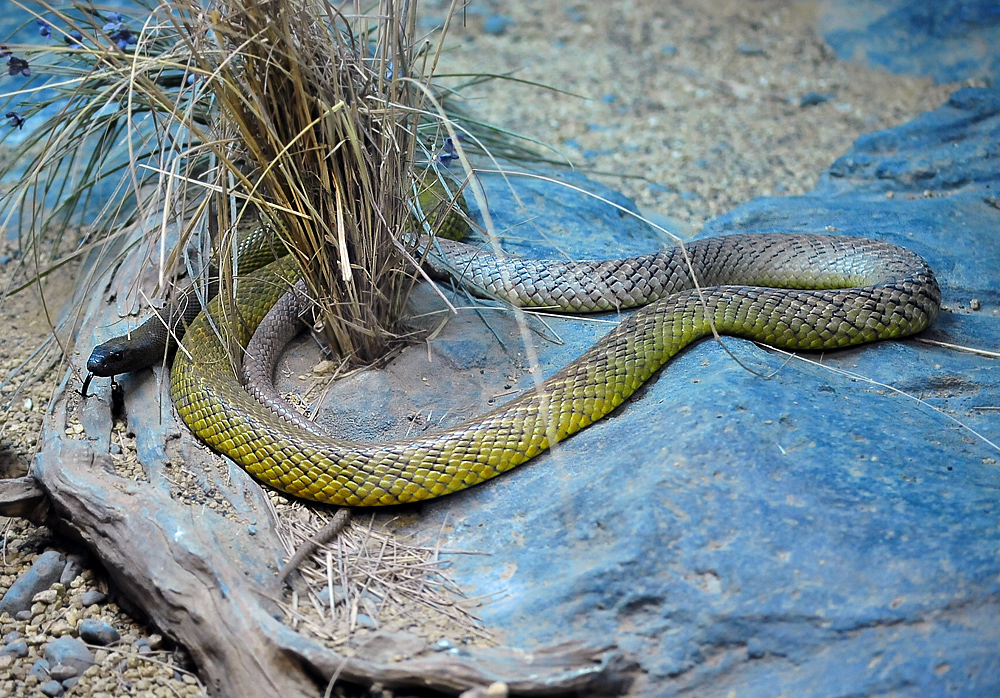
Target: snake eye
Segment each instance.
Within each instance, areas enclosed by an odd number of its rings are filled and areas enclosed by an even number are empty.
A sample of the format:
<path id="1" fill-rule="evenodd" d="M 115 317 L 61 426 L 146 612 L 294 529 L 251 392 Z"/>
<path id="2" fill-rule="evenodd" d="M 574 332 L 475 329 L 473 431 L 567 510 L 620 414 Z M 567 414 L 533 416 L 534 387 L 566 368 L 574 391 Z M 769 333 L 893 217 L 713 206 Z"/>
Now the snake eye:
<path id="1" fill-rule="evenodd" d="M 113 361 L 119 361 L 123 360 L 125 355 L 124 350 L 119 349 L 114 351 L 109 355 L 109 359 Z"/>

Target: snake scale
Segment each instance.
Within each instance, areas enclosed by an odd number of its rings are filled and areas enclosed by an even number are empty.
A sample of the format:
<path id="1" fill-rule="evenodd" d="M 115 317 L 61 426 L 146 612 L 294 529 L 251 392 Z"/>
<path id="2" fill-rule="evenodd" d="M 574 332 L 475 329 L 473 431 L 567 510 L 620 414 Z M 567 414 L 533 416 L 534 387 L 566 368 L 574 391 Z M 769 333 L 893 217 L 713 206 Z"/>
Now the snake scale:
<path id="1" fill-rule="evenodd" d="M 267 407 L 245 389 L 208 317 L 220 311 L 216 300 L 189 327 L 171 370 L 171 395 L 181 419 L 210 447 L 232 458 L 260 481 L 296 496 L 336 504 L 364 506 L 390 505 L 429 499 L 467 488 L 516 467 L 613 411 L 683 347 L 715 330 L 792 350 L 831 349 L 914 334 L 929 326 L 940 308 L 940 290 L 927 262 L 904 248 L 867 239 L 824 235 L 762 233 L 706 238 L 675 249 L 628 259 L 577 263 L 498 258 L 472 246 L 441 240 L 450 269 L 472 284 L 519 305 L 583 312 L 642 306 L 577 359 L 534 388 L 487 413 L 446 430 L 417 438 L 369 444 L 336 439 Z M 292 261 L 285 257 L 242 279 L 236 303 L 241 316 L 236 339 L 245 347 L 260 324 L 262 341 L 249 349 L 256 362 L 251 382 L 270 382 L 270 361 L 286 340 L 297 311 L 287 309 L 267 315 L 298 277 Z"/>

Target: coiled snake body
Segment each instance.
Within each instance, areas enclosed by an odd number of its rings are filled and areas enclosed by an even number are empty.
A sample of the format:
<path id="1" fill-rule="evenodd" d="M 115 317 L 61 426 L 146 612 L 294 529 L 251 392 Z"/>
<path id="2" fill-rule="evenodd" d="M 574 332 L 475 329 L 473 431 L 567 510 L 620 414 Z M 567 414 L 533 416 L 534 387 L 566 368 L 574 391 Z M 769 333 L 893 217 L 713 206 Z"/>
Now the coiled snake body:
<path id="1" fill-rule="evenodd" d="M 205 312 L 190 325 L 171 369 L 171 396 L 182 419 L 210 447 L 232 458 L 260 481 L 296 496 L 338 504 L 366 506 L 389 505 L 433 498 L 469 487 L 517 466 L 611 412 L 683 347 L 715 330 L 794 350 L 830 349 L 912 334 L 926 328 L 939 311 L 940 291 L 930 267 L 920 257 L 898 246 L 860 238 L 797 234 L 747 234 L 703 239 L 686 245 L 687 260 L 679 248 L 623 260 L 572 263 L 498 259 L 471 246 L 442 241 L 451 267 L 476 285 L 523 306 L 543 306 L 585 312 L 649 304 L 635 312 L 580 357 L 535 388 L 481 416 L 438 433 L 414 439 L 368 444 L 339 440 L 286 419 L 246 392 Z M 293 263 L 286 257 L 241 280 L 236 309 L 241 317 L 236 338 L 244 347 L 269 310 L 297 278 Z M 262 331 L 265 336 L 285 335 L 295 312 L 269 318 Z M 217 300 L 206 308 L 209 316 L 220 312 Z"/>

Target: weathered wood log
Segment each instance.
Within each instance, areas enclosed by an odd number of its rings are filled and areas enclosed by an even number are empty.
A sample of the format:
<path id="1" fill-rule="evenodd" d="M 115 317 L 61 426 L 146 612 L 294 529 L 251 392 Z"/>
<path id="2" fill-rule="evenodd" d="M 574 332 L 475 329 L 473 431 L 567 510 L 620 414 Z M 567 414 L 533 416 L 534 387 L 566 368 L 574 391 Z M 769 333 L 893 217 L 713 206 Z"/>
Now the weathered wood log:
<path id="1" fill-rule="evenodd" d="M 48 502 L 46 494 L 33 477 L 27 476 L 19 478 L 0 479 L 0 516 L 24 518 L 36 523 L 42 522 L 47 512 Z"/>

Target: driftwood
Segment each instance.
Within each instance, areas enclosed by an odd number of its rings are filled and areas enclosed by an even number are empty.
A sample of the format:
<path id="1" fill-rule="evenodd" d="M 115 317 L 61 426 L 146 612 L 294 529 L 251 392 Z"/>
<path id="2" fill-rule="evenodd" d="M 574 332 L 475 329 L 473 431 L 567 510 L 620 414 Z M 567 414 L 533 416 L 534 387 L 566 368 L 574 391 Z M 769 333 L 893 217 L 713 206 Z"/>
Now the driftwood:
<path id="1" fill-rule="evenodd" d="M 613 650 L 563 646 L 532 652 L 495 648 L 474 648 L 437 652 L 426 649 L 406 651 L 406 642 L 383 637 L 384 652 L 366 646 L 363 658 L 344 656 L 279 621 L 277 576 L 283 559 L 272 508 L 263 490 L 236 465 L 200 447 L 173 416 L 160 369 L 123 380 L 129 431 L 136 435 L 141 473 L 116 474 L 109 451 L 112 431 L 110 388 L 105 380 L 86 401 L 79 396 L 79 377 L 68 375 L 47 416 L 43 447 L 26 482 L 4 489 L 7 511 L 33 512 L 46 505 L 30 478 L 47 494 L 50 522 L 86 543 L 122 594 L 149 617 L 160 629 L 188 649 L 211 693 L 224 696 L 316 696 L 334 679 L 355 683 L 429 689 L 451 694 L 497 682 L 506 683 L 512 695 L 606 694 L 615 690 L 623 664 Z M 135 298 L 135 291 L 112 280 L 101 295 L 80 292 L 76 307 L 86 307 L 81 327 L 103 328 L 116 319 L 124 299 Z M 89 347 L 108 334 L 107 329 L 79 332 L 74 364 L 83 365 Z M 115 279 L 150 277 L 149 269 L 129 268 L 128 260 Z M 178 494 L 177 476 L 181 471 L 195 482 L 194 493 Z M 119 309 L 105 299 L 117 298 Z M 137 251 L 129 260 L 144 259 Z"/>
<path id="2" fill-rule="evenodd" d="M 47 513 L 48 500 L 44 491 L 33 477 L 28 476 L 24 477 L 0 480 L 0 516 L 25 518 L 34 521 L 43 521 Z"/>

